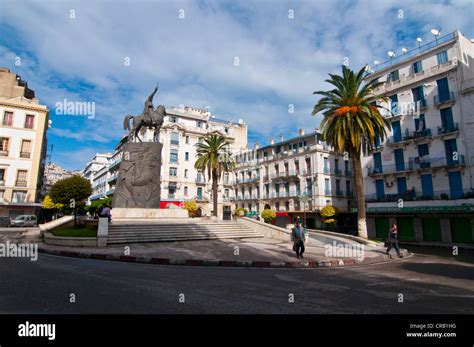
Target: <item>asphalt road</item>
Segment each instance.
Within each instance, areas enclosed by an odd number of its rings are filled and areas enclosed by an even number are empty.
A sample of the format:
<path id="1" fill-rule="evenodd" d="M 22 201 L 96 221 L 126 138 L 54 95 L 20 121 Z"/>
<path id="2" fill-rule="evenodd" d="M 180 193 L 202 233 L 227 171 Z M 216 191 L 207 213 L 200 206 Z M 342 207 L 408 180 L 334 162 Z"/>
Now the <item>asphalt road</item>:
<path id="1" fill-rule="evenodd" d="M 40 254 L 38 261 L 32 263 L 29 259 L 0 258 L 0 313 L 324 313 L 455 313 L 474 314 L 474 265 L 469 257 L 461 258 L 420 254 L 399 261 L 375 265 L 342 268 L 300 269 L 217 268 L 199 267 L 163 266 L 61 257 Z M 70 302 L 71 294 L 75 295 L 75 303 Z M 403 294 L 403 302 L 399 302 L 399 294 Z M 292 294 L 295 302 L 289 302 Z"/>

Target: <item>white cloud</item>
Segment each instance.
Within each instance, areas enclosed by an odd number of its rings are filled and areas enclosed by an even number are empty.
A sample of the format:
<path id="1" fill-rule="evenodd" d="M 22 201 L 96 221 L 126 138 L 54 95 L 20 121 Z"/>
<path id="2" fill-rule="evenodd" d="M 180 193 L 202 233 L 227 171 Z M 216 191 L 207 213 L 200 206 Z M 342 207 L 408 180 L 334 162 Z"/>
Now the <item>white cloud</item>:
<path id="1" fill-rule="evenodd" d="M 471 1 L 433 2 L 391 1 L 265 1 L 253 2 L 241 0 L 229 2 L 195 2 L 191 1 L 169 2 L 50 2 L 28 1 L 4 3 L 1 24 L 14 30 L 24 51 L 17 52 L 15 47 L 0 47 L 1 60 L 13 68 L 11 59 L 18 53 L 25 65 L 16 69 L 36 92 L 39 98 L 51 104 L 64 98 L 71 100 L 91 99 L 97 103 L 97 118 L 92 122 L 86 122 L 83 129 L 53 129 L 56 135 L 70 138 L 101 142 L 120 138 L 123 133 L 121 126 L 123 115 L 140 113 L 145 98 L 157 81 L 161 82 L 156 101 L 167 106 L 185 104 L 210 107 L 213 113 L 231 115 L 233 119 L 244 118 L 251 129 L 262 134 L 265 138 L 292 133 L 298 128 L 315 129 L 319 121 L 309 115 L 316 99 L 311 92 L 328 87 L 324 82 L 328 72 L 338 72 L 343 58 L 348 56 L 351 67 L 356 68 L 376 59 L 383 60 L 388 49 L 399 48 L 400 35 L 430 39 L 429 28 L 440 26 L 445 34 L 459 28 L 469 36 L 474 36 Z M 77 85 L 78 80 L 93 87 L 84 92 L 66 87 Z M 296 114 L 288 114 L 288 104 L 295 104 Z M 179 19 L 179 9 L 185 10 L 185 19 Z M 236 56 L 240 59 L 240 67 L 232 65 Z M 68 18 L 71 9 L 75 10 L 76 19 Z M 294 10 L 294 19 L 288 18 L 288 9 Z M 397 18 L 399 8 L 403 10 L 404 19 Z M 129 56 L 131 65 L 127 67 L 122 62 Z"/>

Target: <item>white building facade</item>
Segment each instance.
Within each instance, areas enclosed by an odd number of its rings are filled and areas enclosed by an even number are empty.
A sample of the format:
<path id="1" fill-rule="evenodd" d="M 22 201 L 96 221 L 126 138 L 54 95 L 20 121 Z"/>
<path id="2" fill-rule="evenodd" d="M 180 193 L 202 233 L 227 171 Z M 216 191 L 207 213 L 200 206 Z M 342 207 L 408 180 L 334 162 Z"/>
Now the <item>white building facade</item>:
<path id="1" fill-rule="evenodd" d="M 315 132 L 306 135 L 303 130 L 299 130 L 298 136 L 287 140 L 282 139 L 278 142 L 271 140 L 270 145 L 262 147 L 257 146 L 253 149 L 237 156 L 235 196 L 236 207 L 246 208 L 250 213 L 259 214 L 264 208 L 270 208 L 276 211 L 277 215 L 276 224 L 282 226 L 292 223 L 295 216 L 306 217 L 307 228 L 318 228 L 322 226 L 319 212 L 324 207 L 329 205 L 334 206 L 342 213 L 341 228 L 345 223 L 350 224 L 350 209 L 352 205 L 353 193 L 353 184 L 351 163 L 348 157 L 336 156 L 321 139 L 321 133 Z M 301 199 L 304 193 L 309 199 L 305 206 Z"/>
<path id="2" fill-rule="evenodd" d="M 410 51 L 404 55 L 375 67 L 376 71 L 367 76 L 367 80 L 378 79 L 384 83 L 373 93 L 389 97 L 389 103 L 384 105 L 391 111 L 384 114 L 390 119 L 392 128 L 386 140 L 374 151 L 363 156 L 364 181 L 368 212 L 368 236 L 385 238 L 390 224 L 398 224 L 401 240 L 409 241 L 473 243 L 474 221 L 473 217 L 474 193 L 473 186 L 474 164 L 474 44 L 457 31 Z"/>
<path id="3" fill-rule="evenodd" d="M 34 93 L 20 77 L 5 68 L 0 68 L 0 128 L 1 132 L 0 139 L 0 215 L 12 218 L 22 214 L 38 214 L 41 203 L 41 190 L 43 183 L 43 178 L 46 150 L 46 133 L 48 126 L 48 110 L 46 106 L 40 104 Z"/>
<path id="4" fill-rule="evenodd" d="M 161 208 L 165 208 L 170 203 L 182 206 L 185 201 L 197 201 L 202 215 L 212 215 L 212 183 L 208 177 L 194 168 L 196 157 L 196 144 L 207 134 L 219 134 L 226 137 L 229 144 L 229 152 L 235 153 L 247 147 L 247 125 L 241 120 L 235 122 L 219 119 L 214 116 L 207 110 L 190 107 L 169 108 L 159 135 L 159 140 L 162 144 L 161 187 Z M 92 199 L 100 198 L 106 196 L 113 196 L 118 175 L 122 154 L 122 148 L 126 140 L 124 137 L 119 143 L 112 154 L 108 155 L 107 163 L 102 163 L 109 169 L 95 173 L 96 182 L 91 184 L 95 187 Z M 224 215 L 230 216 L 232 206 L 234 175 L 232 172 L 224 175 L 219 183 L 218 217 L 222 219 Z M 151 141 L 154 131 L 148 130 L 143 137 L 143 141 Z"/>

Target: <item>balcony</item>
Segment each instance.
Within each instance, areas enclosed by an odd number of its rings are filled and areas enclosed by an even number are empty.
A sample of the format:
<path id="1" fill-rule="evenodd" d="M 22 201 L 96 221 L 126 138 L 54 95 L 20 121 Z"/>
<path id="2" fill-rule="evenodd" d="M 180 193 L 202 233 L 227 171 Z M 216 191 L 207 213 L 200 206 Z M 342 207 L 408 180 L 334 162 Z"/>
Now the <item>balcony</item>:
<path id="1" fill-rule="evenodd" d="M 408 141 L 417 140 L 428 138 L 432 136 L 432 130 L 428 128 L 420 131 L 410 131 L 407 129 L 400 138 L 400 140 L 395 140 L 394 136 L 390 136 L 387 140 L 387 145 L 390 146 L 401 144 Z"/>
<path id="2" fill-rule="evenodd" d="M 0 180 L 0 186 L 5 186 L 5 181 L 4 180 Z"/>
<path id="3" fill-rule="evenodd" d="M 331 190 L 329 189 L 325 189 L 324 192 L 325 195 L 328 196 L 332 196 Z"/>
<path id="4" fill-rule="evenodd" d="M 436 158 L 418 157 L 412 158 L 407 162 L 403 163 L 403 165 L 398 165 L 394 164 L 390 165 L 385 165 L 381 167 L 377 167 L 373 168 L 369 167 L 367 170 L 369 176 L 392 174 L 399 172 L 413 171 L 418 170 L 441 168 L 445 167 L 446 168 L 465 165 L 465 159 L 464 155 L 458 154 L 456 160 L 449 157 L 445 158 Z"/>
<path id="5" fill-rule="evenodd" d="M 9 151 L 7 150 L 1 150 L 0 152 L 0 156 L 3 156 L 8 157 L 9 153 Z"/>
<path id="6" fill-rule="evenodd" d="M 459 130 L 459 128 L 458 123 L 453 123 L 445 126 L 439 126 L 437 127 L 438 135 L 445 135 L 460 131 Z"/>
<path id="7" fill-rule="evenodd" d="M 27 181 L 25 180 L 16 180 L 15 185 L 15 186 L 20 187 L 26 187 L 27 185 Z"/>
<path id="8" fill-rule="evenodd" d="M 170 144 L 173 145 L 179 145 L 179 140 L 170 140 Z"/>
<path id="9" fill-rule="evenodd" d="M 107 179 L 107 183 L 110 183 L 116 181 L 118 177 L 118 173 L 113 175 Z"/>
<path id="10" fill-rule="evenodd" d="M 454 96 L 454 94 L 451 90 L 448 94 L 443 96 L 437 95 L 433 97 L 435 106 L 438 107 L 444 104 L 451 103 L 453 103 L 455 99 Z"/>
<path id="11" fill-rule="evenodd" d="M 419 201 L 442 200 L 472 199 L 474 199 L 474 190 L 468 189 L 456 191 L 444 190 L 438 190 L 428 194 L 424 194 L 415 190 L 410 190 L 403 193 L 387 194 L 378 195 L 376 194 L 370 194 L 365 196 L 366 202 L 397 202 L 400 198 L 404 201 Z"/>
<path id="12" fill-rule="evenodd" d="M 206 182 L 205 178 L 201 176 L 202 177 L 198 177 L 195 179 L 195 183 L 198 184 L 206 184 Z"/>
<path id="13" fill-rule="evenodd" d="M 20 152 L 20 158 L 25 158 L 29 159 L 31 155 L 31 153 L 29 152 Z"/>

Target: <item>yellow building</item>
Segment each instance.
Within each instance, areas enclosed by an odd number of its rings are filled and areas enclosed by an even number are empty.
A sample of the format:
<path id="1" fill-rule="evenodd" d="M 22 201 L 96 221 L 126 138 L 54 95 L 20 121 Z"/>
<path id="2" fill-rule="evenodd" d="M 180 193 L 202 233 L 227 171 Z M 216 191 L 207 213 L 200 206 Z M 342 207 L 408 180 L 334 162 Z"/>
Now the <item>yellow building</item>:
<path id="1" fill-rule="evenodd" d="M 48 127 L 48 110 L 45 105 L 41 105 L 35 94 L 20 77 L 8 69 L 0 67 L 0 216 L 8 216 L 12 218 L 22 214 L 37 214 L 40 205 L 40 194 L 42 186 L 46 148 L 46 131 Z"/>

